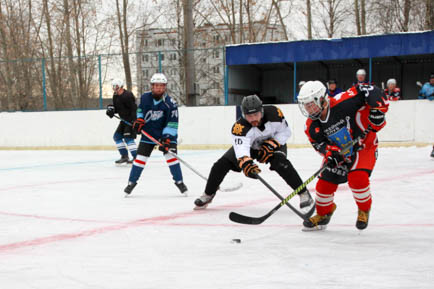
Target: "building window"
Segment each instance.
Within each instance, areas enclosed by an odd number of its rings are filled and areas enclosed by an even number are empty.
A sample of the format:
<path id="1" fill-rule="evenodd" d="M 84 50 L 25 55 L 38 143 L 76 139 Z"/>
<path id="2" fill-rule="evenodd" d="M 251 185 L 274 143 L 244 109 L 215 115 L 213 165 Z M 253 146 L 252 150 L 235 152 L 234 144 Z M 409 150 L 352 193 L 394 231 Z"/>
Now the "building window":
<path id="1" fill-rule="evenodd" d="M 176 60 L 177 58 L 177 54 L 175 53 L 171 53 L 169 57 L 170 60 Z"/>
<path id="2" fill-rule="evenodd" d="M 157 46 L 164 46 L 164 39 L 158 39 L 157 42 Z"/>
<path id="3" fill-rule="evenodd" d="M 161 61 L 164 61 L 164 54 L 162 53 L 160 54 L 161 58 Z"/>
<path id="4" fill-rule="evenodd" d="M 142 61 L 147 62 L 149 61 L 149 55 L 147 54 L 143 55 L 142 56 Z"/>
<path id="5" fill-rule="evenodd" d="M 149 73 L 147 69 L 146 69 L 142 71 L 144 77 L 147 78 L 148 77 L 148 73 Z"/>
<path id="6" fill-rule="evenodd" d="M 218 35 L 214 35 L 213 38 L 214 43 L 218 43 L 220 40 L 220 36 Z"/>
<path id="7" fill-rule="evenodd" d="M 220 66 L 214 66 L 213 68 L 213 72 L 216 73 L 220 73 Z"/>
<path id="8" fill-rule="evenodd" d="M 144 46 L 147 47 L 148 45 L 148 41 L 146 38 L 144 41 Z"/>
<path id="9" fill-rule="evenodd" d="M 218 50 L 214 50 L 213 53 L 213 58 L 218 59 L 219 57 L 219 51 Z"/>

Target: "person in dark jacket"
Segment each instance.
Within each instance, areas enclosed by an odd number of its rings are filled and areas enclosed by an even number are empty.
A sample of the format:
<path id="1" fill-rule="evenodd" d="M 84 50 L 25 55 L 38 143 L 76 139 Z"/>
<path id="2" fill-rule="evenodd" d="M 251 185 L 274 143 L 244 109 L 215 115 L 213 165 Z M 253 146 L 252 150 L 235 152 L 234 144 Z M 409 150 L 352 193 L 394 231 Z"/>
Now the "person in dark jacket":
<path id="1" fill-rule="evenodd" d="M 118 79 L 114 79 L 112 82 L 113 92 L 114 90 L 113 99 L 113 104 L 108 104 L 106 111 L 107 116 L 111 118 L 117 113 L 122 119 L 131 123 L 135 121 L 137 107 L 134 94 L 124 88 L 124 84 L 122 80 Z M 132 163 L 128 156 L 128 150 L 134 160 L 136 156 L 137 152 L 137 147 L 135 142 L 136 134 L 132 127 L 121 120 L 113 136 L 114 141 L 121 156 L 122 157 L 114 162 L 117 164 Z"/>

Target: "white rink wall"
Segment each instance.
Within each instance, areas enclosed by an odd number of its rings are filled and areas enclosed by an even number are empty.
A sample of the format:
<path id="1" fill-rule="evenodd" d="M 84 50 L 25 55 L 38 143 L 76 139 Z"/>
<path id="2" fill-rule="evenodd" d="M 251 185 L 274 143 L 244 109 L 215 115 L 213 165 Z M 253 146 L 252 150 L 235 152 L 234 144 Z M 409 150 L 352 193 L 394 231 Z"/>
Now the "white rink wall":
<path id="1" fill-rule="evenodd" d="M 0 148 L 71 148 L 115 148 L 112 136 L 119 122 L 116 118 L 110 119 L 105 115 L 105 110 L 92 110 L 88 111 L 63 111 L 41 112 L 0 112 Z M 235 106 L 214 106 L 212 107 L 180 107 L 179 141 L 181 147 L 205 148 L 210 147 L 227 146 L 231 144 L 230 130 L 235 120 Z M 422 100 L 406 100 L 391 103 L 387 117 L 388 124 L 379 134 L 380 141 L 384 142 L 411 143 L 434 143 L 434 101 Z M 305 118 L 301 115 L 297 105 L 288 104 L 286 105 L 278 105 L 282 110 L 291 128 L 293 133 L 288 143 L 296 145 L 303 144 L 308 144 L 304 131 Z"/>

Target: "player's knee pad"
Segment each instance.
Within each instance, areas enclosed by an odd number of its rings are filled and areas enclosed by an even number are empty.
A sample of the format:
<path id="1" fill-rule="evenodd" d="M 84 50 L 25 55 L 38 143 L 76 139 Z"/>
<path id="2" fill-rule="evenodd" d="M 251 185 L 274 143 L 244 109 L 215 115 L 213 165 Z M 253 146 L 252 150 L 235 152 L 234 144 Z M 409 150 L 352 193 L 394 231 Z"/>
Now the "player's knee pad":
<path id="1" fill-rule="evenodd" d="M 115 132 L 113 136 L 113 140 L 117 143 L 123 140 L 123 135 L 117 132 Z"/>
<path id="2" fill-rule="evenodd" d="M 319 179 L 316 185 L 316 192 L 323 195 L 332 195 L 337 189 L 338 185 L 322 179 Z"/>
<path id="3" fill-rule="evenodd" d="M 276 151 L 273 155 L 270 161 L 270 170 L 274 170 L 278 172 L 284 170 L 294 170 L 294 169 L 290 161 L 286 158 L 286 154 L 282 153 L 284 152 Z"/>
<path id="4" fill-rule="evenodd" d="M 227 159 L 223 157 L 219 159 L 213 164 L 213 165 L 211 170 L 215 172 L 223 173 L 225 174 L 230 171 L 233 167 L 232 163 Z M 240 171 L 242 170 L 237 167 L 239 170 Z"/>
<path id="5" fill-rule="evenodd" d="M 351 189 L 362 189 L 368 187 L 369 187 L 369 175 L 367 171 L 361 170 L 355 170 L 357 171 L 352 171 L 348 174 L 347 179 L 348 177 L 348 184 Z"/>

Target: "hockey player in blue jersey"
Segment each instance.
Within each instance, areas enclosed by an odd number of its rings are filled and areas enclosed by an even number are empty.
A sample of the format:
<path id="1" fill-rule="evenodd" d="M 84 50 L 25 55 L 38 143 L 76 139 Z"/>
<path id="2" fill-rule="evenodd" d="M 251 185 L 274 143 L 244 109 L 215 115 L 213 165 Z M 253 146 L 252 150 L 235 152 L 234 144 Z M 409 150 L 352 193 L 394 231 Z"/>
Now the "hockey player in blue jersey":
<path id="1" fill-rule="evenodd" d="M 158 148 L 164 154 L 175 184 L 182 194 L 187 194 L 187 188 L 183 181 L 181 168 L 178 160 L 173 155 L 168 153 L 169 151 L 177 153 L 178 119 L 178 110 L 176 102 L 166 93 L 167 79 L 163 73 L 155 73 L 151 78 L 151 91 L 144 93 L 141 97 L 139 106 L 137 110 L 137 119 L 133 124 L 134 129 L 139 135 L 143 130 L 154 138 L 159 140 L 162 145 Z M 156 144 L 144 135 L 142 135 L 137 154 L 130 172 L 128 186 L 123 190 L 127 195 L 131 194 Z"/>

